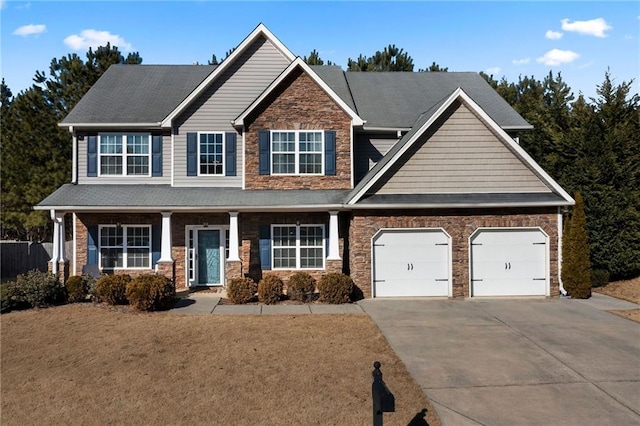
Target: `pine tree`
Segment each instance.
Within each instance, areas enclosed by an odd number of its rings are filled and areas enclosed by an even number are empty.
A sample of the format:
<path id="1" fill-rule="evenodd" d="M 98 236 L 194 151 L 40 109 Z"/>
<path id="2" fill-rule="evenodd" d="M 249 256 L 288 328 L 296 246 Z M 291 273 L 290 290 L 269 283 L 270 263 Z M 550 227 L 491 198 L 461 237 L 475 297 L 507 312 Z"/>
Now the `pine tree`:
<path id="1" fill-rule="evenodd" d="M 575 196 L 575 204 L 567 231 L 563 238 L 563 257 L 562 277 L 565 288 L 571 297 L 577 299 L 585 299 L 591 297 L 591 266 L 589 254 L 589 247 L 587 233 L 586 219 L 582 197 L 580 193 L 576 191 Z"/>
<path id="2" fill-rule="evenodd" d="M 413 71 L 413 60 L 403 48 L 399 48 L 390 44 L 381 51 L 377 51 L 373 56 L 367 58 L 361 54 L 357 60 L 348 59 L 348 71 Z"/>

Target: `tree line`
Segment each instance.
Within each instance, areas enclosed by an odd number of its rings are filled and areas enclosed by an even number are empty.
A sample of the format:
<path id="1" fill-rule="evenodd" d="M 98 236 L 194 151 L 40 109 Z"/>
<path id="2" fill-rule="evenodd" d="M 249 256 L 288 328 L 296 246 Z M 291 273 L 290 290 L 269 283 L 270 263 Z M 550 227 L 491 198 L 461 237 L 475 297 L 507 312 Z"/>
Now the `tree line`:
<path id="1" fill-rule="evenodd" d="M 534 130 L 520 133 L 520 144 L 541 166 L 571 194 L 581 192 L 584 201 L 591 265 L 596 270 L 610 274 L 612 279 L 628 278 L 640 275 L 640 97 L 632 91 L 632 81 L 617 84 L 607 69 L 602 83 L 596 87 L 596 97 L 587 99 L 581 94 L 575 95 L 559 73 L 550 72 L 541 81 L 532 76 L 521 76 L 516 83 L 480 73 L 491 86 L 519 113 L 534 126 Z M 84 60 L 75 54 L 51 60 L 48 73 L 37 71 L 32 86 L 14 96 L 3 80 L 0 89 L 1 110 L 0 117 L 2 131 L 0 148 L 1 174 L 1 215 L 0 226 L 2 239 L 44 241 L 51 238 L 52 226 L 46 212 L 33 211 L 33 206 L 57 188 L 71 179 L 71 135 L 57 126 L 108 67 L 113 64 L 140 64 L 143 60 L 137 52 L 125 56 L 114 46 L 108 44 L 95 50 L 89 49 Z M 356 59 L 348 58 L 347 67 L 348 72 L 414 71 L 413 59 L 408 53 L 394 45 L 389 45 L 369 56 L 360 54 Z M 315 49 L 304 60 L 311 65 L 335 65 L 330 61 L 324 61 Z M 448 72 L 434 61 L 431 66 L 417 72 Z M 213 55 L 208 64 L 218 64 L 217 56 Z"/>

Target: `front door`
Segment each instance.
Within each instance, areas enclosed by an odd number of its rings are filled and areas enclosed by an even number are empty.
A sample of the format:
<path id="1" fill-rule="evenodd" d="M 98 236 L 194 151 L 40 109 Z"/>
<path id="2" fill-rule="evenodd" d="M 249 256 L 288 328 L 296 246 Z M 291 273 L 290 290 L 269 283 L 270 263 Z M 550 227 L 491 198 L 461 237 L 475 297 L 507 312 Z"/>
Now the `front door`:
<path id="1" fill-rule="evenodd" d="M 210 286 L 221 285 L 223 282 L 224 260 L 224 241 L 221 235 L 224 235 L 220 229 L 199 229 L 189 229 L 187 233 L 188 245 L 187 249 L 188 267 L 188 280 L 189 286 Z"/>

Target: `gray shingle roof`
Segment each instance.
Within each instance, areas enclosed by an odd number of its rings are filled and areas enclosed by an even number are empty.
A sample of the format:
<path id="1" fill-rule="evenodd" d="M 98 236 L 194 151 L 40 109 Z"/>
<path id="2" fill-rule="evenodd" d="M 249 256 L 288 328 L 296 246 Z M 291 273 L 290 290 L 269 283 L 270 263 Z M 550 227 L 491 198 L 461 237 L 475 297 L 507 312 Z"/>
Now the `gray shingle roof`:
<path id="1" fill-rule="evenodd" d="M 37 205 L 37 209 L 58 209 L 73 208 L 77 210 L 97 208 L 104 209 L 114 208 L 123 209 L 154 209 L 167 208 L 179 210 L 181 208 L 197 209 L 266 208 L 272 207 L 287 208 L 308 208 L 341 205 L 350 190 L 244 190 L 237 188 L 175 187 L 168 185 L 143 184 L 139 185 L 100 184 L 96 185 L 81 185 L 65 184 Z"/>
<path id="2" fill-rule="evenodd" d="M 401 128 L 411 128 L 422 113 L 430 109 L 460 86 L 502 128 L 532 128 L 479 74 L 471 72 L 345 72 L 346 79 L 359 115 L 367 121 L 366 127 Z M 331 80 L 326 83 L 332 85 Z"/>
<path id="3" fill-rule="evenodd" d="M 343 70 L 338 66 L 321 66 L 317 65 L 315 66 L 311 66 L 312 70 L 348 105 L 352 109 L 357 112 L 357 108 L 355 104 Z"/>
<path id="4" fill-rule="evenodd" d="M 205 79 L 216 67 L 212 66 L 197 65 L 112 65 L 92 87 L 61 123 L 66 124 L 93 123 L 156 123 L 161 121 Z"/>
<path id="5" fill-rule="evenodd" d="M 81 211 L 98 210 L 176 210 L 261 210 L 276 209 L 323 210 L 342 207 L 348 198 L 349 190 L 243 190 L 239 188 L 171 187 L 170 185 L 81 185 L 65 184 L 37 205 L 37 209 L 42 210 L 55 209 Z M 354 208 L 385 204 L 424 205 L 435 207 L 468 207 L 510 205 L 568 205 L 567 201 L 557 194 L 549 193 L 497 193 L 493 194 L 429 194 L 375 195 L 362 199 Z"/>

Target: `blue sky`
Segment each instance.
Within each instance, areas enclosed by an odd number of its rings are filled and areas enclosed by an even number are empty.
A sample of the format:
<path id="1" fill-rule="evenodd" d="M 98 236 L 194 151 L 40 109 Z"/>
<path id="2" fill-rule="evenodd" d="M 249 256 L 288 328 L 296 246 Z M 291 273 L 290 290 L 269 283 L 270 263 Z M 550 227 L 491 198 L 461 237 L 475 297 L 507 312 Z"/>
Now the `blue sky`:
<path id="1" fill-rule="evenodd" d="M 316 48 L 323 59 L 332 61 L 346 69 L 347 58 L 356 58 L 361 53 L 369 56 L 391 43 L 403 48 L 412 56 L 416 69 L 426 67 L 434 61 L 452 71 L 483 71 L 515 82 L 521 74 L 542 79 L 550 71 L 559 72 L 575 93 L 581 92 L 590 97 L 595 96 L 596 85 L 601 83 L 608 67 L 617 84 L 635 78 L 634 93 L 640 88 L 640 1 L 613 2 L 580 1 L 564 2 L 530 2 L 512 1 L 490 2 L 435 1 L 417 2 L 292 2 L 136 1 L 93 2 L 89 1 L 22 1 L 0 0 L 1 26 L 1 75 L 14 94 L 30 86 L 36 70 L 48 70 L 50 60 L 74 52 L 84 57 L 89 45 L 98 46 L 110 41 L 125 52 L 138 51 L 146 64 L 177 64 L 206 63 L 214 53 L 221 59 L 262 21 L 295 55 L 304 56 Z"/>

